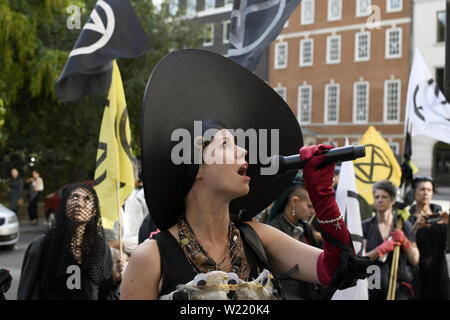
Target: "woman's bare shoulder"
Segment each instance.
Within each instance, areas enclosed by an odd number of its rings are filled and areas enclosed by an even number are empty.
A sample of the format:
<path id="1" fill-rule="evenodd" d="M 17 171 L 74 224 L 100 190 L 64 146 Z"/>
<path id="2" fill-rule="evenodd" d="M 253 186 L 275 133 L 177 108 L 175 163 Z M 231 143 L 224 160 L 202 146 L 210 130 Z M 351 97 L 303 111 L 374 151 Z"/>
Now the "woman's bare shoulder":
<path id="1" fill-rule="evenodd" d="M 146 240 L 137 247 L 133 252 L 127 265 L 126 270 L 123 276 L 121 288 L 121 299 L 157 299 L 159 290 L 159 285 L 161 278 L 161 269 L 159 252 L 156 240 Z"/>

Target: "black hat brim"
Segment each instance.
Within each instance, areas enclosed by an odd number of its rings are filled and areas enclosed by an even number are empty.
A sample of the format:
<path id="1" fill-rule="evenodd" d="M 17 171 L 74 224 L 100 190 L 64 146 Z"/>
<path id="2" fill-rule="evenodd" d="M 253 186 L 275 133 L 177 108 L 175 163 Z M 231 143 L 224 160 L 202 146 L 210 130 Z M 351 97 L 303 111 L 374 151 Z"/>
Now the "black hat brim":
<path id="1" fill-rule="evenodd" d="M 143 180 L 146 200 L 151 216 L 158 228 L 164 231 L 176 223 L 184 208 L 180 187 L 186 177 L 182 165 L 175 165 L 171 158 L 171 152 L 177 141 L 171 141 L 172 133 L 177 129 L 183 128 L 194 134 L 194 121 L 214 121 L 229 129 L 279 130 L 279 154 L 284 155 L 297 154 L 303 145 L 301 129 L 295 116 L 288 105 L 274 90 L 258 77 L 238 64 L 220 55 L 207 51 L 195 49 L 187 49 L 168 54 L 156 66 L 149 79 L 144 98 L 141 117 L 141 149 Z M 230 212 L 236 214 L 240 212 L 242 221 L 248 221 L 272 203 L 289 185 L 297 172 L 288 173 L 281 176 L 260 174 L 260 169 L 263 164 L 259 162 L 253 165 L 250 161 L 247 175 L 251 177 L 250 191 L 246 196 L 233 200 L 230 204 Z"/>

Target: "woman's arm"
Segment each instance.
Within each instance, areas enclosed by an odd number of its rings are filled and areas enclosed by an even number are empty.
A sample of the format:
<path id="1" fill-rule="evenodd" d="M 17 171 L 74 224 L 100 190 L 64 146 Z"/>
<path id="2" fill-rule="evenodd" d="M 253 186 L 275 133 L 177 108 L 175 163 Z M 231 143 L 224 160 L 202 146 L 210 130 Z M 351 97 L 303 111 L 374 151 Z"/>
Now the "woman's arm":
<path id="1" fill-rule="evenodd" d="M 260 238 L 274 272 L 283 273 L 293 269 L 297 265 L 299 270 L 290 277 L 308 282 L 320 284 L 317 272 L 317 265 L 318 259 L 323 250 L 319 249 L 296 240 L 288 235 L 269 225 L 256 222 L 247 222 L 256 232 Z"/>
<path id="2" fill-rule="evenodd" d="M 144 242 L 135 249 L 131 256 L 122 279 L 120 295 L 121 300 L 157 300 L 160 289 L 161 273 L 160 256 L 156 240 L 150 240 Z"/>
<path id="3" fill-rule="evenodd" d="M 419 262 L 420 257 L 420 253 L 417 247 L 416 242 L 411 242 L 411 245 L 405 250 L 407 257 L 407 258 L 411 265 L 416 266 Z"/>

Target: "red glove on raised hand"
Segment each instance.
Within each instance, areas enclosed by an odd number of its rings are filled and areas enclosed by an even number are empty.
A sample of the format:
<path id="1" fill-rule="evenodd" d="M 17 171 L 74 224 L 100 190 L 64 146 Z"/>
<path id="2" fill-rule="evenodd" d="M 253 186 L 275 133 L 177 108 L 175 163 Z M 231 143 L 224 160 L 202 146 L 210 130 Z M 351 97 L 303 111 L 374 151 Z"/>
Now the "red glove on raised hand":
<path id="1" fill-rule="evenodd" d="M 335 164 L 330 164 L 317 168 L 321 164 L 325 157 L 323 153 L 333 148 L 332 146 L 322 144 L 317 146 L 314 145 L 301 148 L 300 153 L 301 160 L 308 160 L 303 169 L 303 176 L 308 193 L 316 213 L 318 221 L 322 229 L 331 236 L 347 245 L 350 245 L 351 238 L 342 218 L 337 204 L 335 200 L 335 193 L 332 186 L 335 170 Z M 322 284 L 328 285 L 331 281 L 332 276 L 339 265 L 339 256 L 342 250 L 324 241 L 324 253 L 319 256 L 317 267 L 318 277 Z"/>
<path id="2" fill-rule="evenodd" d="M 398 229 L 392 232 L 391 233 L 392 240 L 393 240 L 401 244 L 402 248 L 402 249 L 406 250 L 408 249 L 410 245 L 410 241 L 409 240 L 406 236 L 402 230 L 398 230 Z"/>
<path id="3" fill-rule="evenodd" d="M 391 252 L 394 250 L 395 246 L 400 246 L 401 244 L 401 243 L 394 240 L 395 239 L 391 239 L 389 240 L 385 240 L 382 244 L 377 247 L 376 248 L 378 254 L 380 258 L 383 258 L 384 256 L 387 252 Z"/>

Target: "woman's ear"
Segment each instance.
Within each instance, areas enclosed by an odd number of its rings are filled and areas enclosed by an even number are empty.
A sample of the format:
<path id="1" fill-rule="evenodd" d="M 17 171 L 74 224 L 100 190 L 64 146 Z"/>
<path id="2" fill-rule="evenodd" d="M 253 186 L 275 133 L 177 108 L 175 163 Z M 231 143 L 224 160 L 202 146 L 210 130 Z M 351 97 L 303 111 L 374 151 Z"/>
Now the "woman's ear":
<path id="1" fill-rule="evenodd" d="M 204 164 L 200 164 L 202 165 L 199 165 L 199 168 L 196 175 L 195 180 L 201 180 L 202 178 Z"/>
<path id="2" fill-rule="evenodd" d="M 290 201 L 291 206 L 294 207 L 295 207 L 298 201 L 300 200 L 298 196 L 293 196 Z"/>

